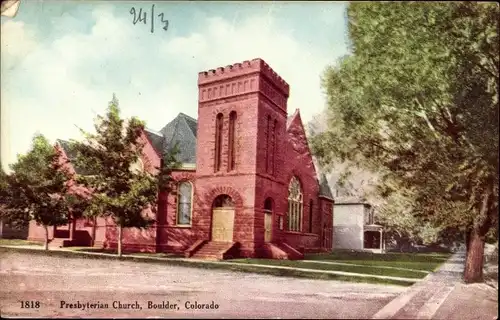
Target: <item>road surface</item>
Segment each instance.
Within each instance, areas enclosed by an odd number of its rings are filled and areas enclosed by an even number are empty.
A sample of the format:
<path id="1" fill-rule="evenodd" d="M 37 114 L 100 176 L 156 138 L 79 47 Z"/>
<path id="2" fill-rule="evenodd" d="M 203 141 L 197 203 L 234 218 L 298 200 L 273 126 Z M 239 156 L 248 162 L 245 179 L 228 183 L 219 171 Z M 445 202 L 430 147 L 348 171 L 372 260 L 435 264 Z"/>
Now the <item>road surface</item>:
<path id="1" fill-rule="evenodd" d="M 0 298 L 1 316 L 34 317 L 84 317 L 221 318 L 369 318 L 402 291 L 405 287 L 292 278 L 217 270 L 211 270 L 126 261 L 48 256 L 10 251 L 0 253 Z"/>

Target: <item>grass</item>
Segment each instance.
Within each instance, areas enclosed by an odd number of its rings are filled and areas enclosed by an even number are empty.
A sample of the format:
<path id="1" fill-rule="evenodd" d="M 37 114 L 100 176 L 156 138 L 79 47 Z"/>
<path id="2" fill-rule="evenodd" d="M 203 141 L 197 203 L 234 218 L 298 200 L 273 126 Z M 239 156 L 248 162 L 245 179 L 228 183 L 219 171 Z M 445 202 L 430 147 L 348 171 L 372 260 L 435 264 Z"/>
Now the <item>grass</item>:
<path id="1" fill-rule="evenodd" d="M 76 258 L 114 260 L 139 262 L 144 263 L 156 263 L 164 265 L 196 268 L 225 270 L 229 271 L 251 273 L 288 277 L 329 280 L 346 281 L 350 282 L 367 283 L 408 286 L 413 284 L 412 282 L 366 277 L 356 277 L 339 275 L 324 273 L 315 273 L 298 270 L 286 269 L 264 268 L 251 265 L 233 265 L 226 263 L 215 263 L 195 261 L 189 261 L 172 258 L 167 260 L 159 259 L 152 259 L 153 255 L 149 254 L 142 256 L 137 255 L 133 256 L 125 255 L 120 258 L 116 255 L 102 254 L 90 255 L 86 252 L 77 250 L 51 250 L 47 251 L 43 250 L 0 247 L 0 252 L 23 252 L 31 254 Z"/>
<path id="2" fill-rule="evenodd" d="M 43 246 L 43 243 L 39 242 L 28 241 L 23 239 L 0 239 L 0 245 L 18 246 L 29 245 Z"/>
<path id="3" fill-rule="evenodd" d="M 368 265 L 364 266 L 352 266 L 331 264 L 310 262 L 298 260 L 282 260 L 260 259 L 236 259 L 228 261 L 249 264 L 257 264 L 292 267 L 298 268 L 331 271 L 336 271 L 356 273 L 381 276 L 386 276 L 407 278 L 420 279 L 425 277 L 427 273 L 409 270 L 390 269 L 382 268 L 377 268 L 377 266 Z"/>
<path id="4" fill-rule="evenodd" d="M 436 270 L 441 264 L 447 260 L 452 255 L 449 253 L 391 253 L 379 254 L 367 252 L 336 251 L 328 254 L 305 254 L 305 260 L 329 261 L 356 264 L 360 264 L 372 267 L 383 266 L 419 270 L 427 271 L 431 272 Z"/>

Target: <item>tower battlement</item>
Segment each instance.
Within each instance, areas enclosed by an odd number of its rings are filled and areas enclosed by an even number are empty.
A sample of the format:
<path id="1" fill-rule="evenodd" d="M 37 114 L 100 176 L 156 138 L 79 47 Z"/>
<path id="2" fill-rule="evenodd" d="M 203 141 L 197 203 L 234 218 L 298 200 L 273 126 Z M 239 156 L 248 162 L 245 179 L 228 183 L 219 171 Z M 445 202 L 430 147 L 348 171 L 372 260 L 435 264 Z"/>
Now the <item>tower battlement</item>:
<path id="1" fill-rule="evenodd" d="M 263 60 L 259 58 L 257 58 L 250 61 L 246 60 L 241 63 L 235 63 L 235 64 L 206 71 L 200 72 L 198 76 L 198 85 L 200 86 L 229 79 L 257 73 L 264 75 L 268 80 L 273 85 L 287 97 L 289 96 L 289 84 L 283 79 Z"/>

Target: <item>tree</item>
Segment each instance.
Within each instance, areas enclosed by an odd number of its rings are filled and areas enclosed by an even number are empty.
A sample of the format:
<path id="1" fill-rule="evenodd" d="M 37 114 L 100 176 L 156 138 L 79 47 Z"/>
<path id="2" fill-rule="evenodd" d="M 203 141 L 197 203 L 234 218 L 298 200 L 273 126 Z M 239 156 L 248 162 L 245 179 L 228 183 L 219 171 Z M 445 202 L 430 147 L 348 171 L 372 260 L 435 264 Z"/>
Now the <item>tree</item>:
<path id="1" fill-rule="evenodd" d="M 118 101 L 114 95 L 105 116 L 98 116 L 95 123 L 96 133 L 85 133 L 85 141 L 81 142 L 73 141 L 72 148 L 76 153 L 75 165 L 92 174 L 78 176 L 76 180 L 92 192 L 85 210 L 85 215 L 93 217 L 98 215 L 111 218 L 118 228 L 118 255 L 122 256 L 122 248 L 123 228 L 146 228 L 156 221 L 146 215 L 146 209 L 156 209 L 160 180 L 168 185 L 171 170 L 172 162 L 168 162 L 160 171 L 158 176 L 137 166 L 140 161 L 144 145 L 140 138 L 144 128 L 144 123 L 136 118 L 132 118 L 127 121 L 121 118 Z"/>
<path id="2" fill-rule="evenodd" d="M 1 178 L 1 198 L 6 207 L 1 217 L 10 223 L 26 225 L 31 219 L 45 228 L 45 250 L 48 250 L 48 227 L 64 225 L 68 222 L 70 206 L 68 199 L 70 190 L 68 182 L 71 178 L 64 166 L 64 162 L 60 161 L 60 152 L 51 145 L 43 135 L 37 134 L 33 139 L 32 149 L 25 155 L 20 155 L 16 163 L 11 166 L 12 173 L 8 174 L 2 171 Z"/>
<path id="3" fill-rule="evenodd" d="M 468 247 L 464 277 L 466 282 L 481 281 L 485 237 L 498 218 L 498 85 L 498 63 L 499 58 L 498 33 L 499 7 L 493 3 L 463 2 L 436 3 L 420 2 L 392 2 L 388 3 L 351 3 L 348 8 L 348 25 L 351 44 L 351 54 L 341 59 L 337 66 L 327 68 L 323 78 L 323 85 L 327 92 L 329 128 L 312 139 L 312 149 L 323 166 L 335 160 L 350 162 L 379 174 L 379 195 L 386 196 L 405 189 L 413 195 L 413 214 L 420 222 L 447 232 L 451 230 L 468 234 Z"/>

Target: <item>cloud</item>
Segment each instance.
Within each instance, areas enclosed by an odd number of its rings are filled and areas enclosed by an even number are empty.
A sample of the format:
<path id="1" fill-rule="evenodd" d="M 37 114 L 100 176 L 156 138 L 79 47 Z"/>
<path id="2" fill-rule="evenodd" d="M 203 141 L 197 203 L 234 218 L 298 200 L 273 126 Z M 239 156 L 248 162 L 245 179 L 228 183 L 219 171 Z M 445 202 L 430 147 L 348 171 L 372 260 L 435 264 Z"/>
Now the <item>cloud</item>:
<path id="1" fill-rule="evenodd" d="M 57 39 L 39 38 L 32 25 L 12 21 L 2 22 L 2 163 L 13 163 L 16 154 L 27 151 L 34 133 L 39 131 L 53 141 L 57 138 L 77 138 L 80 134 L 77 126 L 90 131 L 95 114 L 104 112 L 112 93 L 116 93 L 125 116 L 137 116 L 145 120 L 149 127 L 159 130 L 179 112 L 184 112 L 192 116 L 197 117 L 197 76 L 198 72 L 258 57 L 263 58 L 291 85 L 291 95 L 289 101 L 289 113 L 300 107 L 303 120 L 308 121 L 325 106 L 319 77 L 325 66 L 335 60 L 335 54 L 299 41 L 293 34 L 293 29 L 278 23 L 272 15 L 239 16 L 237 20 L 209 16 L 184 36 L 176 36 L 172 33 L 151 34 L 148 28 L 142 25 L 133 25 L 128 15 L 118 15 L 111 6 L 97 6 L 92 13 L 92 27 L 85 29 L 82 23 L 76 23 L 83 18 L 66 14 L 57 21 Z"/>
<path id="2" fill-rule="evenodd" d="M 0 40 L 2 52 L 1 58 L 2 64 L 2 69 L 5 68 L 10 69 L 17 63 L 23 60 L 29 52 L 33 51 L 37 44 L 33 32 L 25 26 L 24 22 L 8 20 L 2 24 L 1 31 L 1 36 Z"/>

